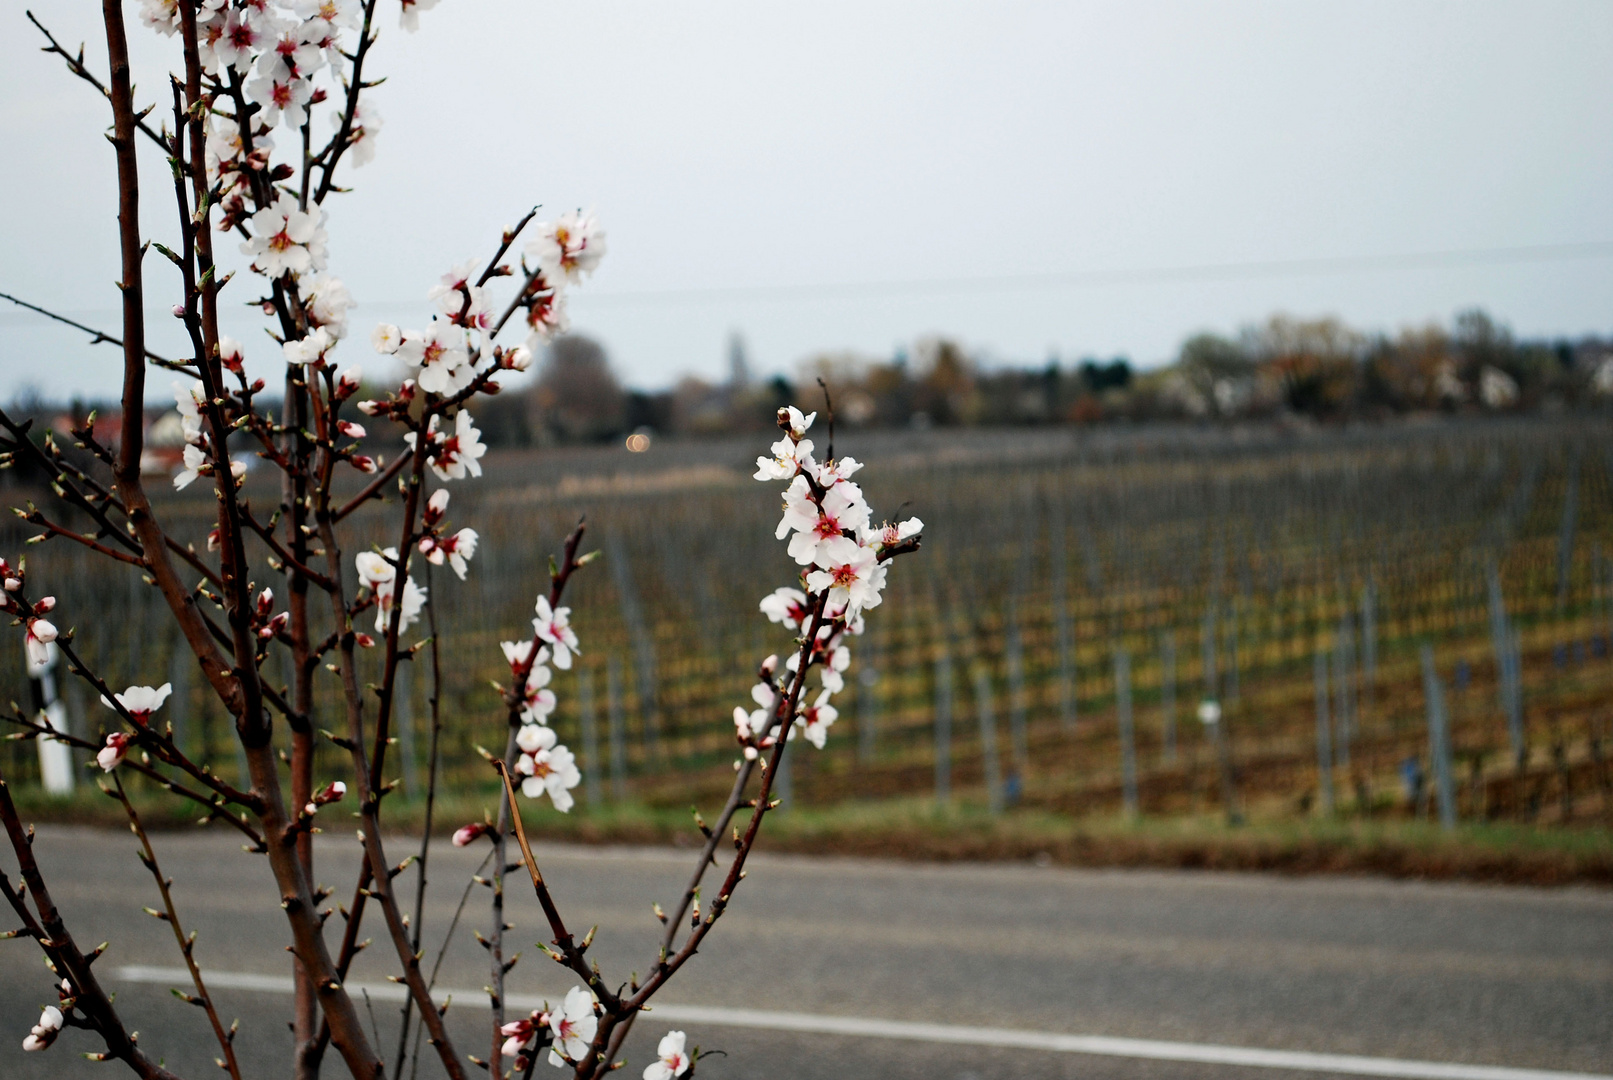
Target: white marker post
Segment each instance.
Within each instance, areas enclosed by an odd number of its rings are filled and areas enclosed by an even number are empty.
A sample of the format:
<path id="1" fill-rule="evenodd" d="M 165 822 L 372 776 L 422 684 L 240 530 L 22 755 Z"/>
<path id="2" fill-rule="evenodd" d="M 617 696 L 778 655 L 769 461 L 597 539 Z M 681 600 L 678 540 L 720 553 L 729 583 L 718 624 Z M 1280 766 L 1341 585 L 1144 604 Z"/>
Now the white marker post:
<path id="1" fill-rule="evenodd" d="M 45 645 L 47 652 L 45 663 L 35 666 L 30 659 L 25 662 L 33 693 L 38 721 L 54 730 L 67 733 L 67 715 L 65 707 L 59 698 L 54 672 L 60 653 L 53 641 Z M 69 795 L 74 791 L 75 781 L 70 746 L 52 739 L 41 737 L 35 740 L 38 749 L 43 787 L 51 795 Z"/>

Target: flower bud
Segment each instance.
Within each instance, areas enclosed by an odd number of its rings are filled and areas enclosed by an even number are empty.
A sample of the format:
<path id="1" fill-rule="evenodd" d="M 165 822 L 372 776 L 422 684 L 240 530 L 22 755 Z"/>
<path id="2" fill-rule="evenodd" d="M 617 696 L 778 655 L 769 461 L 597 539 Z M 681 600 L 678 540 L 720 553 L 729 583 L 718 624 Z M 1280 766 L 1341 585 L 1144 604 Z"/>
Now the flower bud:
<path id="1" fill-rule="evenodd" d="M 772 654 L 762 661 L 759 671 L 764 678 L 770 679 L 776 671 L 778 666 L 779 660 L 777 654 Z"/>
<path id="2" fill-rule="evenodd" d="M 374 638 L 369 634 L 360 632 L 355 635 L 355 642 L 362 648 L 370 648 L 374 647 L 376 643 Z"/>
<path id="3" fill-rule="evenodd" d="M 385 408 L 384 403 L 373 400 L 365 400 L 357 403 L 357 407 L 360 412 L 369 416 L 375 416 L 382 412 Z"/>
<path id="4" fill-rule="evenodd" d="M 272 610 L 274 596 L 272 588 L 265 587 L 258 596 L 256 603 L 256 611 L 259 618 L 266 618 Z"/>
<path id="5" fill-rule="evenodd" d="M 524 345 L 514 347 L 503 354 L 501 360 L 503 368 L 514 371 L 526 371 L 532 366 L 533 358 L 531 350 Z"/>
<path id="6" fill-rule="evenodd" d="M 122 763 L 127 753 L 128 746 L 132 741 L 130 736 L 122 732 L 113 732 L 106 737 L 105 745 L 98 753 L 96 759 L 97 763 L 106 772 L 110 772 Z"/>
<path id="7" fill-rule="evenodd" d="M 342 420 L 337 423 L 338 431 L 345 436 L 356 439 L 363 439 L 367 433 L 365 428 L 361 425 L 350 421 Z"/>
<path id="8" fill-rule="evenodd" d="M 53 610 L 57 602 L 55 596 L 47 596 L 38 601 L 34 606 L 34 611 L 36 615 L 42 615 Z"/>
<path id="9" fill-rule="evenodd" d="M 492 827 L 482 823 L 471 823 L 463 826 L 456 830 L 452 839 L 453 846 L 464 847 L 472 843 L 481 836 L 489 834 L 493 831 Z"/>
<path id="10" fill-rule="evenodd" d="M 317 806 L 325 805 L 339 801 L 345 797 L 346 791 L 346 784 L 341 781 L 334 781 L 313 796 L 312 800 L 305 806 L 305 811 L 311 814 Z"/>
<path id="11" fill-rule="evenodd" d="M 358 391 L 362 375 L 362 370 L 358 365 L 353 365 L 344 370 L 339 377 L 335 390 L 335 399 L 339 401 L 344 400 Z"/>
<path id="12" fill-rule="evenodd" d="M 352 465 L 361 472 L 367 474 L 376 473 L 379 469 L 376 459 L 366 455 L 353 455 L 350 459 Z"/>

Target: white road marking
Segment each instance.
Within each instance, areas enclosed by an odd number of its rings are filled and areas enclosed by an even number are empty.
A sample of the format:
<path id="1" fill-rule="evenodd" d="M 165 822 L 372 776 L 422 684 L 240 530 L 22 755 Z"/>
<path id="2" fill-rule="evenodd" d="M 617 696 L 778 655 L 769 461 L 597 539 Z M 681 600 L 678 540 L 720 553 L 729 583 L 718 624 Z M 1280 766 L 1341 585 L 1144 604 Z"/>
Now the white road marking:
<path id="1" fill-rule="evenodd" d="M 975 1045 L 1140 1059 L 1174 1061 L 1419 1080 L 1613 1080 L 1613 1075 L 1348 1055 L 995 1028 L 979 1028 L 893 1020 L 673 1004 L 656 1004 L 651 1013 L 657 1020 L 821 1034 Z M 209 988 L 290 994 L 294 988 L 290 977 L 237 972 L 204 972 Z M 115 972 L 122 981 L 190 986 L 189 974 L 184 968 L 125 966 Z M 400 984 L 350 982 L 349 990 L 367 992 L 373 1000 L 402 1001 L 408 993 Z M 541 1008 L 545 999 L 537 995 L 510 994 L 506 1001 L 513 1010 Z M 433 992 L 438 1001 L 476 999 L 483 991 L 439 989 Z"/>

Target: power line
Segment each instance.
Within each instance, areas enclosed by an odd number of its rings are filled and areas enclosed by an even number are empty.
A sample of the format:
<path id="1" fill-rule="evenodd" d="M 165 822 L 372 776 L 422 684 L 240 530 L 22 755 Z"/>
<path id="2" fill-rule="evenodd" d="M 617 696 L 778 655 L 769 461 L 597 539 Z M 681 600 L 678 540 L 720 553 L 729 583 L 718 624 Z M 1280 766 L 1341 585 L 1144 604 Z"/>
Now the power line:
<path id="1" fill-rule="evenodd" d="M 1599 241 L 1374 255 L 1315 257 L 1294 259 L 963 277 L 902 279 L 881 281 L 705 287 L 607 292 L 580 289 L 574 301 L 586 306 L 627 307 L 699 302 L 789 302 L 829 299 L 897 298 L 958 293 L 1003 293 L 1041 289 L 1088 288 L 1127 284 L 1191 283 L 1296 276 L 1327 276 L 1366 272 L 1492 265 L 1585 261 L 1613 257 L 1613 241 Z M 370 310 L 424 307 L 425 299 L 366 300 L 361 306 Z M 116 314 L 116 308 L 73 312 L 85 316 Z M 10 324 L 2 315 L 0 324 Z"/>
<path id="2" fill-rule="evenodd" d="M 964 292 L 1002 292 L 1071 287 L 1097 287 L 1121 284 L 1184 283 L 1291 276 L 1321 276 L 1383 270 L 1397 270 L 1519 263 L 1576 261 L 1613 257 L 1613 242 L 1590 242 L 1357 256 L 1343 256 L 1154 267 L 841 283 L 788 284 L 610 292 L 581 291 L 576 300 L 587 305 L 625 306 L 725 300 L 788 302 L 798 300 L 914 296 Z"/>

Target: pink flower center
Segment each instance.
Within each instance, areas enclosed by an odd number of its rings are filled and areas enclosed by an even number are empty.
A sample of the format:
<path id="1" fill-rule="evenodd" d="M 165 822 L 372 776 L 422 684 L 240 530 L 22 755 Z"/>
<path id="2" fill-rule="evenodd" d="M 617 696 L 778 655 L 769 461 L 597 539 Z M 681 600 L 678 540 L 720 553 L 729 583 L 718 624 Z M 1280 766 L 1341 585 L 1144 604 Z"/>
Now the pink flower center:
<path id="1" fill-rule="evenodd" d="M 821 540 L 829 539 L 843 534 L 837 520 L 821 513 L 813 529 L 815 535 Z"/>
<path id="2" fill-rule="evenodd" d="M 831 569 L 835 586 L 845 587 L 856 581 L 858 577 L 856 569 L 849 564 Z"/>

